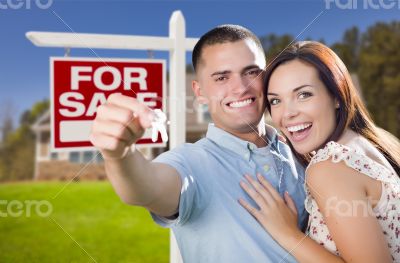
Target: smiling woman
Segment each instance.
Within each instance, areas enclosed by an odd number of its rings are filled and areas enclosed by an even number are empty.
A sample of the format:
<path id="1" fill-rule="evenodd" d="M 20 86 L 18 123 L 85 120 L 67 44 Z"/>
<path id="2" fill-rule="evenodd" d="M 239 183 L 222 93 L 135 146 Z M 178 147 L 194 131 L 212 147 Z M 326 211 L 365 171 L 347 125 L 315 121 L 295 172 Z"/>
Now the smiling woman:
<path id="1" fill-rule="evenodd" d="M 295 151 L 300 154 L 306 154 L 325 145 L 327 139 L 335 128 L 336 124 L 336 112 L 338 105 L 337 99 L 334 98 L 324 84 L 319 78 L 318 70 L 313 66 L 300 60 L 293 60 L 279 66 L 274 72 L 270 79 L 267 96 L 271 109 L 273 121 L 289 139 Z"/>
<path id="2" fill-rule="evenodd" d="M 298 42 L 285 50 L 266 68 L 265 81 L 267 100 L 267 107 L 271 114 L 272 120 L 287 138 L 293 152 L 306 166 L 306 187 L 307 194 L 305 205 L 310 216 L 306 235 L 296 227 L 296 208 L 288 193 L 282 198 L 264 178 L 259 176 L 257 181 L 249 177 L 245 177 L 252 187 L 243 182 L 241 186 L 255 201 L 260 209 L 254 208 L 241 199 L 240 202 L 282 246 L 300 262 L 385 262 L 400 261 L 400 218 L 397 213 L 400 209 L 400 143 L 395 137 L 375 125 L 369 115 L 366 108 L 354 86 L 345 65 L 331 49 L 318 42 Z"/>
<path id="3" fill-rule="evenodd" d="M 343 135 L 347 128 L 365 137 L 382 153 L 395 171 L 399 174 L 400 152 L 399 142 L 395 137 L 376 126 L 372 120 L 363 101 L 353 83 L 347 68 L 339 57 L 329 48 L 321 43 L 310 41 L 303 41 L 292 45 L 279 55 L 267 68 L 264 82 L 268 98 L 266 106 L 275 122 L 280 128 L 284 134 L 290 137 L 290 132 L 288 128 L 293 132 L 297 125 L 320 125 L 317 135 L 321 137 L 317 140 L 312 140 L 318 145 L 312 145 L 303 150 L 298 151 L 293 143 L 289 140 L 298 158 L 306 165 L 312 157 L 308 153 L 322 148 L 330 141 L 338 141 Z M 326 119 L 320 119 L 314 123 L 308 120 L 304 115 L 295 118 L 291 117 L 305 110 L 310 111 Z M 290 97 L 285 96 L 289 94 L 277 94 L 281 89 L 291 93 Z M 284 105 L 290 105 L 282 111 L 281 100 L 284 100 Z M 289 99 L 296 104 L 287 103 Z M 307 107 L 314 107 L 313 110 Z M 283 77 L 278 80 L 278 76 Z M 301 147 L 298 143 L 296 147 Z"/>

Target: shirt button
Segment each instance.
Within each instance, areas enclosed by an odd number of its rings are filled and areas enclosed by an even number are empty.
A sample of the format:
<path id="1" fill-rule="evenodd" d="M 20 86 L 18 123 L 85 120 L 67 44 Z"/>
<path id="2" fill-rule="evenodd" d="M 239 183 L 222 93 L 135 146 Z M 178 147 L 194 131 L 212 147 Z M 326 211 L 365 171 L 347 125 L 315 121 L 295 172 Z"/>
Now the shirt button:
<path id="1" fill-rule="evenodd" d="M 245 159 L 249 159 L 250 154 L 248 153 L 247 153 L 244 155 Z"/>
<path id="2" fill-rule="evenodd" d="M 265 172 L 269 171 L 270 168 L 269 165 L 268 166 L 267 164 L 263 166 L 263 168 Z"/>

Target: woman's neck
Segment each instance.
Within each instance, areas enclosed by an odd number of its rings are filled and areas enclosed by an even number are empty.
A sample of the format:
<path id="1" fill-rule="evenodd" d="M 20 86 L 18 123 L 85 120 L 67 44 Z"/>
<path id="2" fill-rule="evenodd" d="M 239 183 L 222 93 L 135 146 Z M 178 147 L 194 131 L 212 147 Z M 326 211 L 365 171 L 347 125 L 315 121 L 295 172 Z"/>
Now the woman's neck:
<path id="1" fill-rule="evenodd" d="M 359 138 L 359 134 L 358 134 L 350 129 L 346 129 L 343 133 L 342 135 L 337 142 L 340 144 L 344 145 L 348 145 L 352 143 L 355 139 Z"/>

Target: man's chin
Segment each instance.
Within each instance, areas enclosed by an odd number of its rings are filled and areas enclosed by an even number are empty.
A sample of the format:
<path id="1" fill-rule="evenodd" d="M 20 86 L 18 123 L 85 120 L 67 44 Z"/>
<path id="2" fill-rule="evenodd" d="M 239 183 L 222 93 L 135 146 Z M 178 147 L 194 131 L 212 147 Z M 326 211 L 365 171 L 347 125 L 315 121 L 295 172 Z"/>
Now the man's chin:
<path id="1" fill-rule="evenodd" d="M 260 123 L 260 121 L 256 122 L 253 121 L 236 123 L 233 125 L 229 125 L 229 129 L 235 132 L 242 133 L 249 133 L 258 132 Z"/>
<path id="2" fill-rule="evenodd" d="M 257 114 L 253 114 L 250 116 L 229 116 L 229 118 L 221 119 L 215 119 L 213 118 L 214 125 L 219 128 L 225 130 L 229 130 L 242 133 L 247 133 L 251 132 L 258 131 L 259 124 L 260 125 L 264 125 L 263 114 L 262 116 L 261 114 L 259 118 L 255 118 L 253 117 Z"/>

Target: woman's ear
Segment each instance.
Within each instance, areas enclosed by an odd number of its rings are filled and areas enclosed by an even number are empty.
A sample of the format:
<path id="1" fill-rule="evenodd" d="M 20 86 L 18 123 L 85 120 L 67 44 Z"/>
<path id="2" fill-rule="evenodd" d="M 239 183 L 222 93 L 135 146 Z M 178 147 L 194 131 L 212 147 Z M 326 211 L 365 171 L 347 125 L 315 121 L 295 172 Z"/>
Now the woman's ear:
<path id="1" fill-rule="evenodd" d="M 208 104 L 208 102 L 207 98 L 203 95 L 203 91 L 198 81 L 194 80 L 193 82 L 192 80 L 192 89 L 194 93 L 199 104 Z"/>
<path id="2" fill-rule="evenodd" d="M 338 100 L 335 98 L 335 109 L 339 109 L 340 108 L 340 104 Z"/>

